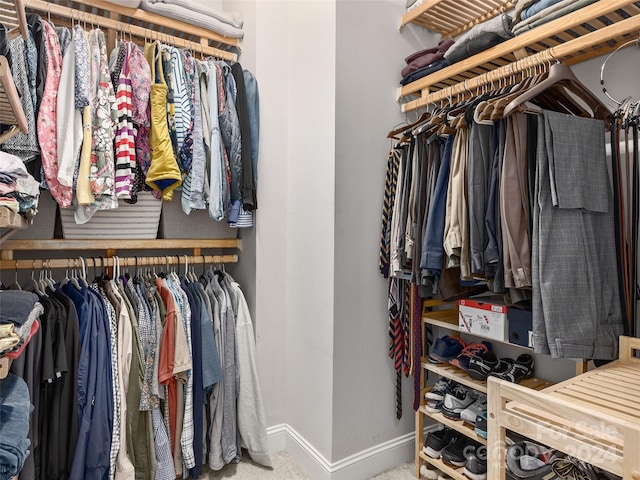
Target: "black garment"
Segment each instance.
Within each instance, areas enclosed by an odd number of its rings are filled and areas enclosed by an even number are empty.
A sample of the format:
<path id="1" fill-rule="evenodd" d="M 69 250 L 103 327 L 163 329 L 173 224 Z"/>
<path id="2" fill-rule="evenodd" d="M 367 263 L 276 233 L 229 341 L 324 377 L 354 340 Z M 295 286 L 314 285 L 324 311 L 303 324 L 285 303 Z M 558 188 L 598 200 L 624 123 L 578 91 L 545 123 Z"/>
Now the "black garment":
<path id="1" fill-rule="evenodd" d="M 72 300 L 58 288 L 53 296 L 66 308 L 67 314 L 63 321 L 64 344 L 66 348 L 66 357 L 67 371 L 62 373 L 62 377 L 55 382 L 55 394 L 60 400 L 60 412 L 59 421 L 62 428 L 58 429 L 58 441 L 61 449 L 59 453 L 60 467 L 60 479 L 67 478 L 70 472 L 78 438 L 78 410 L 77 397 L 78 387 L 77 383 L 80 348 L 79 322 L 76 307 Z"/>
<path id="2" fill-rule="evenodd" d="M 447 67 L 449 65 L 448 61 L 444 59 L 441 59 L 436 61 L 409 74 L 401 79 L 400 84 L 404 86 L 417 80 L 425 76 Z"/>
<path id="3" fill-rule="evenodd" d="M 35 115 L 37 116 L 43 95 L 46 80 L 47 58 L 43 26 L 41 17 L 37 14 L 33 13 L 26 14 L 27 23 L 31 28 L 37 51 L 36 88 L 36 108 Z"/>
<path id="4" fill-rule="evenodd" d="M 506 120 L 500 120 L 494 123 L 493 156 L 490 173 L 489 192 L 485 222 L 487 229 L 487 247 L 485 251 L 485 276 L 488 280 L 492 280 L 491 289 L 492 293 L 505 293 L 503 251 L 500 206 L 500 183 L 506 136 Z"/>
<path id="5" fill-rule="evenodd" d="M 251 151 L 251 135 L 249 123 L 248 112 L 247 98 L 244 80 L 244 74 L 240 63 L 234 63 L 231 68 L 231 72 L 235 80 L 237 92 L 235 104 L 239 122 L 241 139 L 241 159 L 242 167 L 241 192 L 243 207 L 244 211 L 251 211 L 257 209 L 256 187 L 254 182 Z"/>
<path id="6" fill-rule="evenodd" d="M 61 412 L 63 408 L 62 401 L 63 377 L 67 375 L 69 371 L 67 360 L 67 354 L 65 338 L 65 324 L 69 314 L 65 304 L 58 299 L 51 288 L 46 288 L 46 293 L 55 311 L 55 322 L 53 326 L 54 380 L 45 387 L 45 396 L 47 408 L 45 421 L 47 425 L 46 448 L 45 454 L 42 458 L 41 471 L 42 478 L 53 480 L 58 480 L 66 477 L 63 473 L 66 467 L 67 453 L 65 447 L 60 441 L 60 431 L 63 427 Z M 77 313 L 74 319 L 77 323 Z M 77 421 L 77 410 L 75 416 Z"/>
<path id="7" fill-rule="evenodd" d="M 8 33 L 6 27 L 0 22 L 0 55 L 4 56 L 7 60 L 10 67 L 12 64 L 11 55 L 9 45 L 7 33 Z"/>
<path id="8" fill-rule="evenodd" d="M 182 277 L 181 282 L 181 287 L 187 296 L 191 312 L 191 338 L 192 344 L 193 406 L 193 419 L 194 429 L 193 444 L 194 450 L 195 466 L 189 470 L 191 478 L 198 479 L 201 473 L 201 468 L 203 464 L 203 406 L 204 406 L 202 382 L 202 351 L 201 332 L 200 309 L 200 301 L 199 296 L 195 294 L 186 280 Z"/>

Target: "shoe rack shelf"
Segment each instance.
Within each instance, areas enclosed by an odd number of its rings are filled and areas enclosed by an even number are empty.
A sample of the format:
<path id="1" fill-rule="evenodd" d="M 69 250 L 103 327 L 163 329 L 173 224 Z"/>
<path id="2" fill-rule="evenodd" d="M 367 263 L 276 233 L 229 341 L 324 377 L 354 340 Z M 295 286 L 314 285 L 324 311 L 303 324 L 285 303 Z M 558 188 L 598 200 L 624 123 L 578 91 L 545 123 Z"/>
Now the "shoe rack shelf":
<path id="1" fill-rule="evenodd" d="M 439 412 L 437 413 L 426 411 L 424 395 L 430 388 L 426 388 L 421 391 L 422 405 L 416 412 L 416 477 L 421 479 L 420 466 L 425 461 L 455 480 L 470 480 L 463 473 L 463 468 L 449 466 L 439 459 L 434 459 L 425 454 L 422 450 L 424 443 L 424 433 L 425 418 L 430 418 L 439 423 L 453 429 L 474 440 L 484 445 L 488 445 L 488 440 L 476 434 L 474 429 L 463 422 L 449 419 Z M 456 304 L 441 304 L 431 301 L 424 301 L 423 306 L 423 325 L 437 326 L 458 333 L 458 310 Z M 429 361 L 428 357 L 424 356 L 421 361 L 423 372 L 431 372 L 442 377 L 447 378 L 474 390 L 487 394 L 488 390 L 486 381 L 480 381 L 472 378 L 463 370 L 455 366 L 445 363 L 433 363 Z M 554 385 L 548 381 L 534 377 L 520 381 L 519 386 L 534 390 L 542 390 Z M 529 348 L 507 342 L 498 342 L 508 344 L 528 350 Z M 430 311 L 433 307 L 441 309 L 434 311 Z M 425 376 L 423 375 L 423 386 Z"/>
<path id="2" fill-rule="evenodd" d="M 420 451 L 419 455 L 421 459 L 427 462 L 436 468 L 441 472 L 447 475 L 455 480 L 469 480 L 469 477 L 465 476 L 463 472 L 465 467 L 454 467 L 447 464 L 440 459 L 436 459 L 432 458 Z M 419 472 L 417 477 L 420 478 Z"/>
<path id="3" fill-rule="evenodd" d="M 419 407 L 423 415 L 427 415 L 436 421 L 461 433 L 466 436 L 484 445 L 487 445 L 487 439 L 475 433 L 474 427 L 460 420 L 451 420 L 438 411 L 438 413 L 430 412 L 423 406 Z"/>
<path id="4" fill-rule="evenodd" d="M 443 328 L 455 331 L 459 331 L 458 310 L 457 304 L 450 308 L 443 310 L 430 312 L 430 311 L 423 312 L 423 322 L 426 324 Z M 482 336 L 475 334 L 469 334 L 477 337 L 485 339 L 493 343 L 500 343 L 509 345 L 528 350 L 532 350 L 531 348 L 510 342 Z"/>
<path id="5" fill-rule="evenodd" d="M 640 339 L 621 336 L 620 340 L 619 359 L 605 365 L 562 382 L 540 392 L 532 392 L 510 383 L 493 379 L 489 381 L 488 410 L 488 430 L 490 441 L 488 445 L 488 479 L 493 480 L 505 479 L 505 451 L 503 447 L 507 429 L 550 447 L 564 452 L 622 478 L 626 480 L 640 480 L 640 371 L 640 359 L 636 356 L 640 350 Z"/>
<path id="6" fill-rule="evenodd" d="M 437 374 L 443 377 L 448 378 L 468 387 L 483 393 L 487 394 L 487 382 L 473 379 L 463 370 L 455 366 L 448 364 L 435 364 L 430 362 L 427 357 L 423 357 L 422 362 L 423 368 L 429 371 Z M 553 383 L 534 377 L 527 379 L 523 379 L 519 384 L 524 387 L 536 390 L 540 390 L 549 387 Z"/>

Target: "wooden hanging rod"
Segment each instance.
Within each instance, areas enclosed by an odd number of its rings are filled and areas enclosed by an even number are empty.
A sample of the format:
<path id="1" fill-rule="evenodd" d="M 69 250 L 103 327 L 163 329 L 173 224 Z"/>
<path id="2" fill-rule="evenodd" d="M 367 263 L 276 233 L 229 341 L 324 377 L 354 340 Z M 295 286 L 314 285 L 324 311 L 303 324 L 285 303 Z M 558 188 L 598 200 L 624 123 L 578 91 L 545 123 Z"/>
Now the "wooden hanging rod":
<path id="1" fill-rule="evenodd" d="M 412 111 L 430 104 L 439 102 L 502 80 L 507 80 L 515 74 L 555 61 L 561 61 L 567 57 L 615 38 L 637 32 L 640 28 L 640 14 L 620 21 L 564 43 L 541 51 L 537 53 L 480 75 L 430 94 L 425 95 L 418 99 L 403 104 L 401 108 L 403 112 Z"/>
<path id="2" fill-rule="evenodd" d="M 30 10 L 67 19 L 73 22 L 89 23 L 89 24 L 116 31 L 121 31 L 125 36 L 130 35 L 143 39 L 159 40 L 165 43 L 184 48 L 192 49 L 194 53 L 200 53 L 233 62 L 237 62 L 237 54 L 199 43 L 195 43 L 186 39 L 157 32 L 156 31 L 107 17 L 102 17 L 92 13 L 63 6 L 41 0 L 24 0 L 26 8 Z M 118 7 L 114 4 L 114 8 Z"/>
<path id="3" fill-rule="evenodd" d="M 85 262 L 87 267 L 114 267 L 119 259 L 120 268 L 130 268 L 152 266 L 179 265 L 236 263 L 238 262 L 238 255 L 204 255 L 198 256 L 172 255 L 162 255 L 160 256 L 115 257 L 81 257 Z M 82 267 L 82 261 L 79 256 L 74 258 L 34 259 L 4 260 L 0 261 L 0 269 L 5 270 L 66 269 L 77 268 Z"/>

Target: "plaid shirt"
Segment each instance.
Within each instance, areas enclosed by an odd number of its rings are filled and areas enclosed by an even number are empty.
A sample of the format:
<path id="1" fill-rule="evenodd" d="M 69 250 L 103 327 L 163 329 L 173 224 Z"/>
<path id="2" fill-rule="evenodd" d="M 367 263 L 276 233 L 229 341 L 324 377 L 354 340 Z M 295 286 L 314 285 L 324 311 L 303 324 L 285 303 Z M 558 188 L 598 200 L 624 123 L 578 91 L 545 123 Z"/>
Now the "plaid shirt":
<path id="1" fill-rule="evenodd" d="M 184 411 L 183 428 L 180 442 L 182 448 L 183 464 L 186 469 L 192 469 L 195 465 L 195 461 L 193 441 L 194 437 L 193 412 L 193 377 L 190 370 L 188 373 L 188 380 L 185 389 Z M 190 359 L 193 363 L 192 343 L 191 336 L 191 312 L 187 297 L 180 285 L 179 279 L 170 275 L 166 282 L 175 299 L 180 311 L 183 325 L 189 350 Z"/>
<path id="2" fill-rule="evenodd" d="M 105 291 L 95 283 L 89 286 L 103 298 L 110 321 L 110 336 L 111 358 L 112 376 L 113 380 L 112 384 L 114 413 L 113 418 L 112 438 L 110 452 L 109 478 L 113 480 L 115 477 L 116 461 L 120 445 L 121 411 L 121 398 L 119 386 L 120 382 L 118 368 L 118 337 L 117 339 L 118 324 L 115 310 L 106 295 Z"/>

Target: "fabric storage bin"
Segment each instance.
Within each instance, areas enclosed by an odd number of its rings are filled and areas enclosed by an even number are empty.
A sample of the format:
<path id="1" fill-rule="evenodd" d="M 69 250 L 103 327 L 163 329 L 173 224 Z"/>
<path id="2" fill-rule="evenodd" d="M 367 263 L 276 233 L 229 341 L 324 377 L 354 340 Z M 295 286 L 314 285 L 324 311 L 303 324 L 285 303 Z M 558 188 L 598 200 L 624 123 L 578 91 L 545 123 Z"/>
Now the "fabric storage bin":
<path id="1" fill-rule="evenodd" d="M 53 239 L 55 226 L 57 204 L 48 190 L 41 190 L 38 202 L 38 212 L 33 221 L 26 229 L 18 230 L 12 235 L 11 239 Z"/>
<path id="2" fill-rule="evenodd" d="M 139 192 L 138 197 L 138 203 L 131 205 L 120 200 L 118 209 L 98 211 L 86 224 L 76 224 L 74 217 L 75 208 L 60 209 L 63 237 L 67 239 L 157 239 L 159 220 L 163 202 L 157 199 L 149 192 Z"/>
<path id="3" fill-rule="evenodd" d="M 182 210 L 179 196 L 176 196 L 172 202 L 164 202 L 162 208 L 162 216 L 160 224 L 159 238 L 172 239 L 178 239 L 182 238 L 193 239 L 215 239 L 238 238 L 238 228 L 232 228 L 228 226 L 226 219 L 220 222 L 214 221 L 209 218 L 207 210 L 192 210 L 189 215 L 185 214 Z"/>

